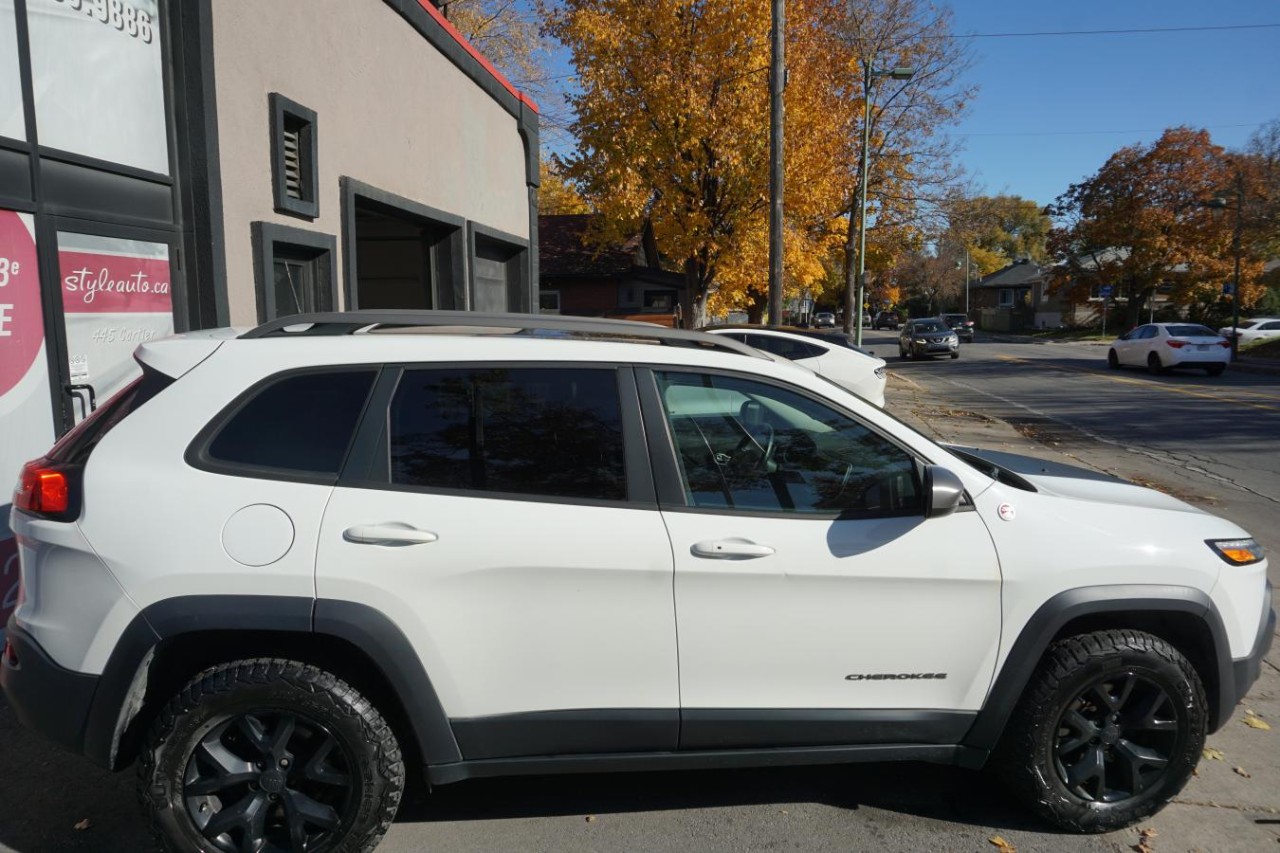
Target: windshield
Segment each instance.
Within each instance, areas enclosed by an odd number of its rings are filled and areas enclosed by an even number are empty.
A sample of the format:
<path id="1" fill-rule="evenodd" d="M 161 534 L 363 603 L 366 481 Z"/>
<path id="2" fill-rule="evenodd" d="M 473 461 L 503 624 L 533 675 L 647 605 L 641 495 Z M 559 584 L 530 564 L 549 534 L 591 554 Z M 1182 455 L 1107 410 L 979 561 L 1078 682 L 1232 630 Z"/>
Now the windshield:
<path id="1" fill-rule="evenodd" d="M 917 333 L 928 333 L 948 331 L 940 322 L 929 322 L 927 323 L 918 323 L 913 326 L 913 331 Z"/>

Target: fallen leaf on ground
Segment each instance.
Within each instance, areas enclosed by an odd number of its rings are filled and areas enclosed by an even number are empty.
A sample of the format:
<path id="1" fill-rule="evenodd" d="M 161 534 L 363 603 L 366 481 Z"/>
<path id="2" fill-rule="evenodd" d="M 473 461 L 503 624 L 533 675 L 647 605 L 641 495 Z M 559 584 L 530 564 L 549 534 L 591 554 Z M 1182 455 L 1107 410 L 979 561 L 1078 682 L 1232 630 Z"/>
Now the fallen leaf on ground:
<path id="1" fill-rule="evenodd" d="M 81 820 L 74 825 L 74 829 L 78 831 L 83 831 L 88 829 L 91 825 L 91 821 L 87 818 Z"/>
<path id="2" fill-rule="evenodd" d="M 784 815 L 788 815 L 789 811 L 785 809 L 780 809 L 780 814 Z"/>
<path id="3" fill-rule="evenodd" d="M 998 835 L 988 839 L 989 843 L 996 847 L 1002 853 L 1016 853 L 1016 847 Z"/>
<path id="4" fill-rule="evenodd" d="M 593 815 L 587 815 L 584 822 L 591 823 L 596 821 L 596 817 Z"/>
<path id="5" fill-rule="evenodd" d="M 1223 760 L 1224 756 L 1223 752 L 1215 748 L 1205 747 L 1202 752 L 1204 758 L 1211 760 Z"/>
<path id="6" fill-rule="evenodd" d="M 1139 831 L 1140 838 L 1138 844 L 1131 848 L 1138 853 L 1154 853 L 1154 849 L 1148 842 L 1159 835 L 1154 828 L 1144 828 Z"/>
<path id="7" fill-rule="evenodd" d="M 1248 726 L 1256 729 L 1269 731 L 1271 728 L 1270 724 L 1263 720 L 1255 716 L 1245 716 L 1242 720 L 1243 723 Z"/>
<path id="8" fill-rule="evenodd" d="M 1241 767 L 1232 768 L 1236 774 L 1241 776 L 1245 778 L 1251 778 L 1251 774 L 1250 774 Z"/>

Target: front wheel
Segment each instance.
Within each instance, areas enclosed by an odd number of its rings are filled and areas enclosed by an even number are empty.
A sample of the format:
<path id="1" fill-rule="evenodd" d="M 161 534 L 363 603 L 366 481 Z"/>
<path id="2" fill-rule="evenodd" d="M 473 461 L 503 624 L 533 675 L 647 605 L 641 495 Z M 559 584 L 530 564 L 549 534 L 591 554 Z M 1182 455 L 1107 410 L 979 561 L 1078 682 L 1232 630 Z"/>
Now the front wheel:
<path id="1" fill-rule="evenodd" d="M 1111 370 L 1117 370 L 1120 366 L 1118 356 L 1115 350 L 1113 349 L 1108 352 L 1107 360 L 1108 366 Z"/>
<path id="2" fill-rule="evenodd" d="M 1009 787 L 1028 807 L 1060 828 L 1081 832 L 1105 832 L 1128 826 L 1155 813 L 1182 789 L 1197 763 L 1205 741 L 1208 716 L 1204 690 L 1197 672 L 1180 652 L 1160 637 L 1132 630 L 1105 630 L 1057 641 L 1044 656 L 1020 700 L 998 750 L 997 764 Z"/>
<path id="3" fill-rule="evenodd" d="M 951 359 L 957 359 L 961 356 L 959 356 L 959 352 L 952 352 L 950 355 Z"/>
<path id="4" fill-rule="evenodd" d="M 138 794 L 160 844 L 166 851 L 234 852 L 244 850 L 372 850 L 393 821 L 403 792 L 405 770 L 398 742 L 382 716 L 360 693 L 334 675 L 302 662 L 278 659 L 250 659 L 219 665 L 196 676 L 159 714 L 138 761 Z"/>

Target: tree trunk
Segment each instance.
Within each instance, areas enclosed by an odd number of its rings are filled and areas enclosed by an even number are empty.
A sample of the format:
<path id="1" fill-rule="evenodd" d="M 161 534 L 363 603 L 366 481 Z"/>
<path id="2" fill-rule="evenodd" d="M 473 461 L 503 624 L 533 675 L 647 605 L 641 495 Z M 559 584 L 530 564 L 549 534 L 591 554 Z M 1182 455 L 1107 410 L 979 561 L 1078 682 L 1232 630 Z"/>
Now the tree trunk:
<path id="1" fill-rule="evenodd" d="M 844 277 L 845 288 L 843 329 L 846 334 L 852 333 L 855 325 L 857 316 L 855 312 L 857 303 L 856 260 L 858 219 L 851 205 L 845 248 Z"/>
<path id="2" fill-rule="evenodd" d="M 696 257 L 691 256 L 684 261 L 685 288 L 681 296 L 681 327 L 688 329 L 698 329 L 706 324 L 706 312 L 704 288 L 704 283 L 701 279 L 698 262 Z"/>
<path id="3" fill-rule="evenodd" d="M 747 321 L 749 324 L 758 325 L 763 323 L 765 310 L 767 307 L 767 296 L 764 300 L 757 291 L 751 291 L 749 295 L 751 300 L 747 308 Z"/>

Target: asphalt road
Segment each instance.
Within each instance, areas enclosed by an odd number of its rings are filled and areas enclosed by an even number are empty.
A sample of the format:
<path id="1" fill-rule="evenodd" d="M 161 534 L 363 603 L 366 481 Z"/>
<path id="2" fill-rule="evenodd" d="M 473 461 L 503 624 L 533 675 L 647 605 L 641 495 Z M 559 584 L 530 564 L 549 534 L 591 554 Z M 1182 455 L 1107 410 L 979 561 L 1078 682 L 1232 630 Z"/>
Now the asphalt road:
<path id="1" fill-rule="evenodd" d="M 1138 829 L 1090 837 L 1057 835 L 1012 806 L 989 775 L 943 767 L 881 764 L 844 767 L 522 778 L 466 782 L 429 792 L 416 783 L 380 851 L 990 851 L 997 835 L 1023 851 L 1120 851 L 1138 849 Z M 1100 347 L 981 342 L 963 346 L 959 361 L 898 362 L 892 335 L 873 332 L 865 343 L 891 361 L 889 408 L 939 438 L 1067 459 L 1174 492 L 1242 524 L 1280 554 L 1280 378 L 1229 373 L 1215 380 L 1193 374 L 1151 378 L 1137 371 L 1107 372 Z M 140 851 L 151 847 L 134 802 L 132 773 L 109 775 L 21 730 L 0 699 L 0 851 Z M 1269 732 L 1242 725 L 1243 710 L 1210 743 L 1222 757 L 1206 760 L 1179 799 L 1144 826 L 1160 833 L 1147 843 L 1154 852 L 1280 850 L 1280 645 L 1245 704 L 1273 726 Z"/>

